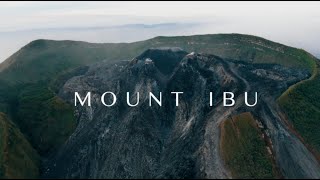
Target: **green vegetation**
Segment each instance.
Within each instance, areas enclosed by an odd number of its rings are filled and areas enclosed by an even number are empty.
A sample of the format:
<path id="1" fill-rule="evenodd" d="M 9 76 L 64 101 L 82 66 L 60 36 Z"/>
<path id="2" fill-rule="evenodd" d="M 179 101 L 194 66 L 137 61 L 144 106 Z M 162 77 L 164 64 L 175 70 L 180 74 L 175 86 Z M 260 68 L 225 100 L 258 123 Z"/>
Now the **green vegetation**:
<path id="1" fill-rule="evenodd" d="M 261 136 L 262 132 L 257 126 L 254 119 L 250 113 L 244 113 L 226 120 L 221 124 L 221 153 L 226 165 L 230 169 L 233 178 L 258 178 L 256 179 L 265 178 L 275 178 L 276 176 L 275 170 L 274 170 L 271 157 L 268 153 L 266 148 L 266 144 Z"/>
<path id="2" fill-rule="evenodd" d="M 258 37 L 249 35 L 235 34 L 217 34 L 213 35 L 199 35 L 191 36 L 169 37 L 159 37 L 152 39 L 154 41 L 153 46 L 176 46 L 181 47 L 189 52 L 194 51 L 198 52 L 214 54 L 222 57 L 237 60 L 245 61 L 253 63 L 263 63 L 280 64 L 285 66 L 302 68 L 311 70 L 309 62 L 304 60 L 302 56 L 306 55 L 304 51 L 277 43 Z"/>
<path id="3" fill-rule="evenodd" d="M 35 84 L 30 84 L 24 85 L 18 95 L 18 100 L 15 106 L 13 116 L 15 120 L 19 125 L 23 133 L 25 133 L 31 142 L 41 155 L 44 155 L 51 151 L 53 151 L 65 142 L 65 141 L 70 135 L 74 130 L 76 126 L 76 121 L 73 115 L 73 110 L 71 106 L 67 104 L 52 92 L 44 85 L 40 83 Z"/>
<path id="4" fill-rule="evenodd" d="M 194 51 L 196 52 L 209 53 L 228 58 L 256 63 L 272 63 L 281 64 L 286 66 L 304 68 L 311 70 L 310 62 L 306 60 L 307 53 L 303 51 L 266 40 L 255 36 L 235 34 L 218 34 L 214 35 L 202 35 L 190 36 L 168 37 L 157 37 L 149 40 L 131 43 L 114 43 L 98 44 L 82 42 L 70 41 L 37 40 L 32 42 L 24 47 L 0 65 L 1 79 L 11 84 L 52 80 L 58 75 L 69 69 L 85 65 L 104 60 L 108 61 L 127 60 L 133 58 L 150 48 L 163 47 L 180 47 L 190 52 Z"/>
<path id="5" fill-rule="evenodd" d="M 55 93 L 59 93 L 59 91 L 68 80 L 73 77 L 85 74 L 87 71 L 89 67 L 87 66 L 80 66 L 80 67 L 69 70 L 64 72 L 60 74 L 49 84 L 49 88 L 55 92 Z"/>
<path id="6" fill-rule="evenodd" d="M 292 123 L 294 127 L 302 136 L 307 143 L 317 150 L 318 153 L 320 153 L 320 131 L 317 129 L 320 125 L 320 89 L 320 66 L 318 61 L 310 55 L 309 59 L 313 59 L 314 64 L 314 68 L 313 75 L 310 79 L 303 81 L 293 86 L 286 91 L 278 100 L 279 104 L 285 112 L 289 119 Z"/>
<path id="7" fill-rule="evenodd" d="M 133 58 L 150 48 L 163 47 L 180 47 L 189 52 L 211 53 L 226 58 L 254 63 L 273 63 L 301 69 L 306 69 L 314 75 L 310 80 L 299 83 L 288 90 L 279 98 L 279 103 L 295 127 L 307 142 L 320 151 L 320 134 L 317 130 L 320 124 L 320 105 L 318 100 L 320 96 L 320 87 L 319 66 L 311 55 L 302 50 L 275 43 L 255 36 L 236 34 L 217 34 L 215 35 L 205 35 L 170 37 L 157 37 L 149 40 L 132 43 L 113 43 L 99 44 L 71 41 L 36 40 L 28 44 L 0 65 L 0 112 L 6 113 L 21 130 L 34 148 L 43 156 L 57 148 L 67 140 L 76 127 L 76 121 L 74 117 L 72 108 L 55 95 L 66 81 L 74 75 L 80 75 L 87 70 L 86 65 L 105 60 L 109 61 L 128 60 Z M 3 131 L 0 126 L 0 136 Z"/>
<path id="8" fill-rule="evenodd" d="M 0 145 L 0 178 L 34 178 L 38 177 L 39 173 L 38 167 L 40 162 L 40 159 L 37 153 L 25 138 L 24 136 L 14 124 L 7 118 L 5 114 L 0 113 L 0 136 L 1 140 Z"/>
<path id="9" fill-rule="evenodd" d="M 17 89 L 13 88 L 5 82 L 0 80 L 0 112 L 8 113 L 10 110 L 10 105 L 12 101 L 14 101 L 16 94 L 15 90 Z"/>

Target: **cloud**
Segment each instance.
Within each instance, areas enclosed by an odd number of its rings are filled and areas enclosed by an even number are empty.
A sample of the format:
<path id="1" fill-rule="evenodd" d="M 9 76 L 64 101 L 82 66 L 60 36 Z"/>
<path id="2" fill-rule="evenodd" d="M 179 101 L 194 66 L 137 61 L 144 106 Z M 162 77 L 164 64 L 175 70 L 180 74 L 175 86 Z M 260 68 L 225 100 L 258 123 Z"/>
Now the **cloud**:
<path id="1" fill-rule="evenodd" d="M 0 40 L 1 51 L 2 56 L 8 56 L 23 45 L 36 38 L 81 40 L 92 42 L 126 42 L 146 39 L 154 36 L 165 35 L 182 35 L 201 34 L 224 33 L 240 33 L 251 34 L 260 36 L 289 45 L 307 49 L 313 53 L 320 53 L 320 10 L 320 2 L 293 2 L 289 3 L 283 2 L 211 2 L 76 2 L 0 2 Z"/>

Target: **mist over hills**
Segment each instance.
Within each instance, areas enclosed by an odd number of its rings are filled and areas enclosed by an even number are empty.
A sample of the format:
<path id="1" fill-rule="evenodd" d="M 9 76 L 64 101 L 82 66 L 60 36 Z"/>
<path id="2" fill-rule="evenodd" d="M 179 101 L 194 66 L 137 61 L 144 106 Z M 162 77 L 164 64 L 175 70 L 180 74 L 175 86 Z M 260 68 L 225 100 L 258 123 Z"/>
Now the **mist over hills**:
<path id="1" fill-rule="evenodd" d="M 236 34 L 218 34 L 214 35 L 179 36 L 175 37 L 158 37 L 143 41 L 128 43 L 106 43 L 102 44 L 73 41 L 36 40 L 25 46 L 0 65 L 0 111 L 7 115 L 1 121 L 13 123 L 16 130 L 22 132 L 20 139 L 24 138 L 42 159 L 37 169 L 32 169 L 35 178 L 39 173 L 41 177 L 97 178 L 147 178 L 172 177 L 176 178 L 251 177 L 263 178 L 270 177 L 305 178 L 319 178 L 320 174 L 318 154 L 320 150 L 320 135 L 317 128 L 320 123 L 320 105 L 317 101 L 320 95 L 319 61 L 306 51 L 290 47 L 255 36 Z M 105 88 L 120 92 L 127 91 L 134 92 L 139 88 L 140 92 L 179 89 L 189 93 L 191 99 L 182 99 L 183 105 L 180 109 L 169 106 L 165 109 L 139 107 L 134 110 L 123 108 L 121 104 L 114 108 L 106 111 L 100 105 L 89 108 L 75 108 L 72 104 L 72 93 L 75 89 L 82 91 L 94 90 L 96 99 Z M 253 109 L 246 109 L 240 104 L 230 109 L 225 109 L 219 106 L 221 99 L 217 98 L 214 110 L 205 108 L 204 94 L 211 90 L 218 93 L 224 90 L 232 91 L 241 99 L 240 91 L 248 89 L 253 92 L 255 88 L 263 93 L 261 104 Z M 15 177 L 14 173 L 6 173 L 22 162 L 8 163 L 8 153 L 15 155 L 16 151 L 7 151 L 0 146 L 0 158 L 6 166 L 0 168 L 0 174 L 4 177 Z M 36 155 L 26 155 L 37 163 Z M 152 59 L 152 64 L 145 63 L 146 58 Z M 0 136 L 5 136 L 6 129 L 0 131 Z M 229 147 L 239 147 L 239 152 Z M 237 144 L 237 138 L 244 146 Z"/>
<path id="2" fill-rule="evenodd" d="M 229 23 L 229 20 L 221 20 L 213 18 L 212 22 L 202 22 L 201 20 L 184 22 L 169 20 L 166 22 L 153 24 L 151 23 L 142 24 L 136 23 L 128 23 L 117 25 L 108 25 L 110 23 L 102 23 L 107 25 L 98 25 L 84 26 L 78 25 L 70 26 L 72 25 L 57 26 L 58 28 L 49 27 L 45 28 L 36 27 L 29 29 L 24 29 L 1 31 L 0 34 L 0 38 L 2 42 L 0 45 L 0 62 L 3 61 L 16 51 L 26 44 L 35 39 L 48 38 L 46 39 L 62 40 L 66 39 L 98 43 L 111 42 L 115 43 L 124 42 L 133 42 L 152 38 L 159 35 L 168 36 L 175 36 L 199 34 L 216 33 L 225 32 L 232 33 L 231 29 L 236 29 Z M 318 57 L 320 52 L 316 39 L 318 34 L 314 34 L 314 28 L 303 33 L 299 32 L 285 33 L 278 32 L 276 33 L 271 30 L 267 31 L 259 30 L 255 30 L 253 26 L 250 30 L 246 30 L 246 28 L 238 32 L 260 35 L 288 45 L 304 49 Z M 126 19 L 132 19 L 132 17 L 126 17 Z M 107 17 L 117 19 L 118 17 Z M 135 36 L 130 35 L 135 33 Z"/>

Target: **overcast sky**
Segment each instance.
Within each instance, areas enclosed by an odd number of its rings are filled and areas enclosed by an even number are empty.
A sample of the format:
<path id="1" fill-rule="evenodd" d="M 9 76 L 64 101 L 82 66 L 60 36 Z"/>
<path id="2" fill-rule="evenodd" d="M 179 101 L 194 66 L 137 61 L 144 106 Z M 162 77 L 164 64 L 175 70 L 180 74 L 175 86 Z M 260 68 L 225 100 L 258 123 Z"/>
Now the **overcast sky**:
<path id="1" fill-rule="evenodd" d="M 317 56 L 320 56 L 320 2 L 0 2 L 0 62 L 4 60 L 23 46 L 31 41 L 36 39 L 77 40 L 92 42 L 129 42 L 146 39 L 161 35 L 181 35 L 227 33 L 242 33 L 256 35 L 288 45 L 303 48 Z"/>

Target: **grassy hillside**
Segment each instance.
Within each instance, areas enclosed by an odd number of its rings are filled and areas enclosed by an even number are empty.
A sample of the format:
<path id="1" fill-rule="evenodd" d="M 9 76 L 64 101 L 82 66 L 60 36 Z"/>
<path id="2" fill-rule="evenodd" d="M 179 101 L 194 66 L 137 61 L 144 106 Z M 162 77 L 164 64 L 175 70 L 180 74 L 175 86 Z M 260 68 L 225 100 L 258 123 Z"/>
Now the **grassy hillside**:
<path id="1" fill-rule="evenodd" d="M 320 89 L 320 64 L 318 60 L 314 60 L 314 72 L 311 78 L 307 80 L 301 82 L 293 86 L 286 91 L 278 100 L 279 103 L 282 108 L 283 109 L 296 130 L 301 134 L 305 141 L 313 147 L 320 153 L 320 132 L 318 128 L 320 125 Z"/>
<path id="2" fill-rule="evenodd" d="M 231 172 L 233 178 L 258 178 L 256 179 L 274 178 L 276 177 L 275 168 L 274 170 L 271 157 L 268 153 L 266 144 L 261 136 L 262 134 L 261 130 L 257 126 L 254 119 L 250 113 L 244 113 L 239 115 L 225 121 L 221 125 L 221 153 L 224 160 L 227 166 Z"/>
<path id="3" fill-rule="evenodd" d="M 226 58 L 231 58 L 237 60 L 247 61 L 255 63 L 273 63 L 282 64 L 288 66 L 312 69 L 311 65 L 305 52 L 300 50 L 269 41 L 265 39 L 253 36 L 236 34 L 217 34 L 215 35 L 202 35 L 190 36 L 168 37 L 157 37 L 149 40 L 132 43 L 117 43 L 99 44 L 71 41 L 63 41 L 37 40 L 32 42 L 24 47 L 0 65 L 1 79 L 12 83 L 35 82 L 41 80 L 46 81 L 53 78 L 58 74 L 68 69 L 95 62 L 105 60 L 113 61 L 127 59 L 131 59 L 149 48 L 164 47 L 180 47 L 190 52 L 193 51 L 214 54 Z"/>
<path id="4" fill-rule="evenodd" d="M 73 115 L 73 110 L 71 106 L 67 104 L 62 100 L 58 97 L 43 84 L 37 83 L 38 84 L 24 85 L 18 95 L 18 100 L 15 106 L 13 116 L 16 122 L 19 123 L 19 127 L 21 128 L 22 132 L 26 134 L 30 141 L 39 152 L 41 155 L 45 155 L 51 151 L 55 151 L 58 146 L 63 144 L 64 142 L 74 130 L 76 126 L 76 121 Z"/>
<path id="5" fill-rule="evenodd" d="M 112 59 L 116 60 L 127 53 L 119 52 L 122 48 L 123 44 L 92 44 L 83 42 L 65 41 L 37 40 L 27 45 L 20 50 L 0 65 L 1 79 L 9 83 L 13 84 L 30 82 L 45 81 L 54 79 L 59 74 L 71 68 L 77 67 L 82 65 L 89 64 L 107 59 Z"/>
<path id="6" fill-rule="evenodd" d="M 8 113 L 8 112 L 10 108 L 9 103 L 10 105 L 11 100 L 14 99 L 15 95 L 15 89 L 13 88 L 5 82 L 0 80 L 0 112 Z"/>
<path id="7" fill-rule="evenodd" d="M 39 157 L 37 153 L 25 138 L 24 136 L 14 124 L 7 118 L 5 114 L 0 113 L 0 139 L 1 137 L 0 146 L 0 178 L 34 178 L 38 177 L 39 173 L 39 169 L 38 169 L 40 161 Z"/>
<path id="8" fill-rule="evenodd" d="M 217 34 L 215 35 L 200 35 L 192 36 L 170 37 L 160 37 L 153 39 L 154 43 L 153 46 L 165 45 L 178 46 L 183 48 L 188 51 L 192 51 L 208 53 L 214 54 L 222 57 L 227 58 L 255 63 L 271 63 L 280 64 L 291 67 L 295 67 L 311 69 L 311 65 L 309 61 L 306 60 L 308 54 L 303 51 L 277 43 L 258 37 L 249 35 L 231 34 Z"/>

